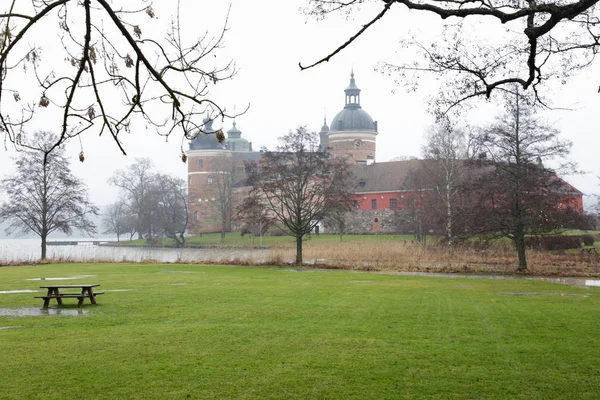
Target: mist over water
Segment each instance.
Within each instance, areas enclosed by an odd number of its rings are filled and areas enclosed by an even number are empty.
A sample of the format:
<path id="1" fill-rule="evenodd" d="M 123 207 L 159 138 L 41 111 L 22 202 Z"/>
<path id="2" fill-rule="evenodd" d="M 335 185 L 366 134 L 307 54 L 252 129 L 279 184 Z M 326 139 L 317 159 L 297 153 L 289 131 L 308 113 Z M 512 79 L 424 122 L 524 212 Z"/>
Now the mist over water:
<path id="1" fill-rule="evenodd" d="M 125 247 L 100 246 L 89 243 L 81 243 L 77 245 L 57 246 L 47 246 L 47 257 L 51 259 L 78 262 L 121 262 L 126 261 L 137 262 L 152 260 L 159 262 L 194 261 L 219 261 L 224 260 L 231 261 L 237 259 L 249 259 L 259 262 L 265 260 L 269 250 L 255 249 L 192 249 Z M 5 263 L 14 262 L 33 263 L 39 261 L 41 252 L 41 244 L 40 239 L 0 239 L 0 261 Z M 111 238 L 69 238 L 65 239 L 51 239 L 51 241 L 59 241 L 96 240 L 100 241 L 115 240 Z"/>

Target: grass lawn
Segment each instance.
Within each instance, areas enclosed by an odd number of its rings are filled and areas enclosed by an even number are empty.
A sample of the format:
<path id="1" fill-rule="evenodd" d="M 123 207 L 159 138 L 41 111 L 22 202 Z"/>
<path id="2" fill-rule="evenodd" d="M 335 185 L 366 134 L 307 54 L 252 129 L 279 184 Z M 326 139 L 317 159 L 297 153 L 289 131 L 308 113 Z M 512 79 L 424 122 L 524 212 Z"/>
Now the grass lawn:
<path id="1" fill-rule="evenodd" d="M 45 282 L 26 279 L 93 275 L 64 283 L 100 283 L 106 293 L 98 298 L 99 305 L 84 304 L 83 315 L 0 316 L 0 399 L 72 399 L 86 397 L 108 399 L 575 399 L 599 399 L 600 393 L 600 288 L 567 286 L 536 281 L 512 280 L 428 278 L 331 271 L 166 264 L 59 264 L 30 267 L 0 267 L 0 291 L 36 289 Z M 34 293 L 0 294 L 0 309 L 41 308 L 42 299 L 33 299 Z M 66 300 L 66 311 L 75 311 L 75 300 Z"/>

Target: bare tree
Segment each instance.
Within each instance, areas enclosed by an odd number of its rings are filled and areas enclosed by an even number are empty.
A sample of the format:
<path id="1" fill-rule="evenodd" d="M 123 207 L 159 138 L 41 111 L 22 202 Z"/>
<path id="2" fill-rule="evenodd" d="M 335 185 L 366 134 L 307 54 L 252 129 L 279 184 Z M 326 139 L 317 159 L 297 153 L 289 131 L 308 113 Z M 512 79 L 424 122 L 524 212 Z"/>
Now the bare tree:
<path id="1" fill-rule="evenodd" d="M 113 2 L 106 0 L 6 0 L 0 6 L 0 128 L 7 139 L 18 146 L 26 144 L 22 137 L 26 126 L 41 117 L 35 112 L 39 107 L 51 109 L 60 116 L 59 131 L 53 149 L 68 139 L 93 129 L 96 133 L 109 133 L 121 152 L 126 153 L 119 136 L 124 132 L 129 132 L 131 122 L 137 117 L 144 125 L 153 127 L 159 134 L 167 137 L 176 131 L 182 134 L 182 142 L 202 132 L 201 116 L 208 112 L 212 119 L 230 117 L 226 110 L 211 99 L 209 90 L 220 82 L 232 78 L 236 72 L 234 64 L 216 65 L 214 56 L 223 45 L 223 40 L 227 27 L 227 16 L 221 31 L 214 37 L 207 33 L 191 39 L 189 34 L 182 35 L 178 0 L 174 6 L 175 11 L 168 29 L 162 38 L 163 29 L 152 5 L 144 0 Z M 33 94 L 18 90 L 23 81 L 37 83 L 37 90 Z M 49 49 L 53 56 L 46 56 L 43 49 Z M 216 136 L 223 141 L 224 135 L 219 131 Z"/>
<path id="2" fill-rule="evenodd" d="M 338 233 L 340 238 L 340 242 L 344 241 L 343 240 L 343 236 L 347 230 L 347 222 L 349 210 L 343 209 L 338 209 L 328 212 L 323 222 L 326 228 L 330 229 L 334 232 Z"/>
<path id="3" fill-rule="evenodd" d="M 152 187 L 147 196 L 150 199 L 152 214 L 157 221 L 158 228 L 163 235 L 174 240 L 176 247 L 183 247 L 185 244 L 185 233 L 187 228 L 188 220 L 187 185 L 184 180 L 169 175 L 157 174 L 153 179 Z"/>
<path id="4" fill-rule="evenodd" d="M 431 221 L 433 216 L 432 208 L 432 189 L 431 176 L 426 172 L 424 168 L 417 168 L 409 173 L 407 180 L 408 186 L 412 189 L 412 193 L 406 195 L 405 200 L 407 204 L 407 213 L 403 213 L 403 221 L 397 220 L 397 225 L 405 225 L 404 229 L 413 234 L 415 241 L 424 244 L 427 238 L 427 234 L 433 225 Z M 401 200 L 403 195 L 399 193 L 398 200 Z M 397 218 L 401 216 L 397 211 Z"/>
<path id="5" fill-rule="evenodd" d="M 343 12 L 362 17 L 367 3 L 380 5 L 375 15 L 365 16 L 365 20 L 351 37 L 324 57 L 307 66 L 299 65 L 302 70 L 327 61 L 347 47 L 365 32 L 388 14 L 393 7 L 441 17 L 443 33 L 430 42 L 416 37 L 402 39 L 401 46 L 417 51 L 402 51 L 402 62 L 398 64 L 386 63 L 381 65 L 382 72 L 394 74 L 399 83 L 406 84 L 412 91 L 423 73 L 433 73 L 447 78 L 436 99 L 434 109 L 442 114 L 468 100 L 483 96 L 488 97 L 497 89 L 510 89 L 515 83 L 525 90 L 531 88 L 537 99 L 543 101 L 540 90 L 548 80 L 557 80 L 564 84 L 566 78 L 581 69 L 590 65 L 600 47 L 600 19 L 596 6 L 597 0 L 539 0 L 515 1 L 496 0 L 481 2 L 466 0 L 347 0 L 343 1 L 321 0 L 308 0 L 305 12 L 320 19 L 331 13 Z M 416 54 L 416 58 L 411 58 L 411 54 Z M 437 27 L 424 27 L 432 30 Z"/>
<path id="6" fill-rule="evenodd" d="M 442 212 L 444 223 L 444 235 L 447 242 L 451 246 L 454 236 L 455 209 L 460 201 L 459 194 L 459 187 L 467 169 L 464 162 L 470 157 L 469 151 L 468 138 L 462 129 L 453 128 L 446 119 L 428 129 L 426 135 L 426 143 L 423 149 L 423 155 L 425 159 L 422 164 L 424 172 L 428 175 L 442 208 Z M 438 211 L 431 207 L 430 212 Z M 434 205 L 430 198 L 429 204 Z"/>
<path id="7" fill-rule="evenodd" d="M 117 235 L 117 241 L 120 242 L 120 236 L 121 234 L 130 232 L 130 227 L 128 226 L 131 220 L 128 212 L 126 203 L 122 198 L 107 206 L 105 211 L 102 215 L 102 221 L 105 229 L 104 234 L 113 233 Z"/>
<path id="8" fill-rule="evenodd" d="M 266 151 L 259 165 L 249 164 L 249 172 L 253 191 L 257 191 L 257 196 L 264 199 L 268 209 L 290 234 L 296 238 L 296 263 L 302 264 L 302 248 L 303 238 L 325 217 L 327 213 L 340 208 L 349 209 L 352 199 L 352 175 L 348 163 L 342 158 L 328 159 L 325 153 L 319 150 L 319 137 L 316 133 L 307 131 L 305 127 L 300 127 L 279 138 L 280 144 L 275 151 Z"/>
<path id="9" fill-rule="evenodd" d="M 142 239 L 144 235 L 152 234 L 152 223 L 156 221 L 152 218 L 151 209 L 151 205 L 148 201 L 148 193 L 151 187 L 154 175 L 152 161 L 147 158 L 136 159 L 136 160 L 124 170 L 117 170 L 109 180 L 109 183 L 120 188 L 126 201 L 125 204 L 129 212 L 135 220 L 135 229 L 138 235 L 138 239 Z"/>
<path id="10" fill-rule="evenodd" d="M 253 244 L 256 236 L 263 236 L 275 222 L 274 218 L 269 213 L 268 208 L 258 190 L 252 190 L 243 198 L 242 202 L 238 205 L 236 215 L 236 220 L 239 224 L 241 228 L 241 235 L 243 236 L 247 234 L 251 235 Z"/>
<path id="11" fill-rule="evenodd" d="M 573 189 L 558 177 L 555 170 L 543 165 L 543 162 L 553 159 L 563 159 L 570 153 L 571 143 L 559 138 L 559 132 L 535 114 L 531 104 L 517 92 L 506 98 L 506 111 L 496 119 L 495 123 L 484 129 L 475 137 L 476 142 L 488 156 L 479 160 L 476 165 L 478 176 L 466 189 L 465 195 L 477 196 L 477 201 L 472 210 L 472 227 L 474 232 L 505 236 L 511 239 L 515 245 L 519 259 L 518 269 L 522 271 L 527 269 L 525 246 L 525 236 L 529 234 L 542 234 L 564 226 L 566 217 L 572 214 L 561 208 L 562 197 L 568 196 Z M 572 171 L 573 166 L 567 163 L 564 168 Z"/>
<path id="12" fill-rule="evenodd" d="M 216 200 L 216 205 L 219 223 L 221 229 L 220 238 L 220 242 L 224 243 L 226 233 L 230 228 L 232 216 L 232 194 L 233 184 L 235 180 L 235 176 L 234 159 L 230 154 L 229 156 L 221 156 L 215 159 L 211 164 L 212 171 L 210 178 L 212 182 L 210 188 Z"/>
<path id="13" fill-rule="evenodd" d="M 0 206 L 0 221 L 10 221 L 6 233 L 22 233 L 33 232 L 41 238 L 41 259 L 46 259 L 46 254 L 47 236 L 54 232 L 62 232 L 69 235 L 75 230 L 90 234 L 96 234 L 96 227 L 88 217 L 98 215 L 98 208 L 91 203 L 85 184 L 71 173 L 69 162 L 62 147 L 56 148 L 53 152 L 49 152 L 57 139 L 56 135 L 46 132 L 37 132 L 31 142 L 27 143 L 27 149 L 20 153 L 20 157 L 16 159 L 16 173 L 2 180 L 2 187 L 9 200 Z"/>

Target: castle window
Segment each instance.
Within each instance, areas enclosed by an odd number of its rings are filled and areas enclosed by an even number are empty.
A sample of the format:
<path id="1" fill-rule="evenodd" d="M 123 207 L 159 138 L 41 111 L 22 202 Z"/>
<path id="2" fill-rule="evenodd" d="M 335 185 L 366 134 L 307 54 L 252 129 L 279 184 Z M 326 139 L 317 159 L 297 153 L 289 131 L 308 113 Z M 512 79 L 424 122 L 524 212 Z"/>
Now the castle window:
<path id="1" fill-rule="evenodd" d="M 380 222 L 379 221 L 378 218 L 375 218 L 374 221 L 376 223 Z"/>
<path id="2" fill-rule="evenodd" d="M 359 204 L 358 200 L 354 200 L 353 203 L 354 203 L 354 207 L 355 209 L 359 209 Z"/>
<path id="3" fill-rule="evenodd" d="M 194 221 L 198 221 L 199 220 L 199 216 L 198 211 L 195 211 L 194 214 Z"/>
<path id="4" fill-rule="evenodd" d="M 200 168 L 203 168 L 203 159 L 199 159 L 198 162 Z"/>
<path id="5" fill-rule="evenodd" d="M 192 183 L 192 178 L 190 175 L 188 178 L 188 184 L 191 185 Z"/>
<path id="6" fill-rule="evenodd" d="M 364 188 L 366 183 L 366 180 L 362 178 L 359 180 L 359 184 L 360 188 Z"/>
<path id="7" fill-rule="evenodd" d="M 208 184 L 212 184 L 213 182 L 213 178 L 214 177 L 210 176 L 208 178 Z"/>
<path id="8" fill-rule="evenodd" d="M 373 209 L 377 209 L 377 201 L 376 199 L 372 199 L 371 202 L 371 208 Z"/>
<path id="9" fill-rule="evenodd" d="M 397 199 L 393 198 L 391 199 L 390 200 L 390 209 L 397 209 L 398 205 L 398 203 Z"/>

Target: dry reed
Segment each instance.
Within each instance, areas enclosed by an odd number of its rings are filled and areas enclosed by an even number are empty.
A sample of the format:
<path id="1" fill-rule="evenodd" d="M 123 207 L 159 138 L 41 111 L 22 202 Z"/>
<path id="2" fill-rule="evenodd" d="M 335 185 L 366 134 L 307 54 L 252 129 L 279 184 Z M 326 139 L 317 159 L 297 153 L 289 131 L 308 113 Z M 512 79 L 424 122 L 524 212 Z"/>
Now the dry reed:
<path id="1" fill-rule="evenodd" d="M 509 243 L 500 243 L 484 247 L 474 246 L 459 246 L 452 248 L 441 246 L 424 246 L 414 243 L 381 241 L 366 243 L 349 242 L 331 243 L 307 243 L 303 253 L 306 260 L 316 260 L 316 264 L 325 264 L 363 270 L 376 270 L 442 272 L 510 273 L 514 273 L 518 264 L 517 254 Z M 527 273 L 546 275 L 600 276 L 600 256 L 595 254 L 569 253 L 557 253 L 529 250 L 527 256 L 529 269 Z"/>
<path id="2" fill-rule="evenodd" d="M 440 272 L 446 273 L 515 274 L 518 262 L 516 252 L 510 243 L 505 242 L 487 246 L 458 246 L 451 248 L 433 245 L 423 246 L 418 243 L 382 241 L 380 242 L 348 242 L 328 243 L 306 242 L 303 252 L 305 263 L 313 267 L 375 271 Z M 600 277 L 600 255 L 592 254 L 538 251 L 529 250 L 527 254 L 528 260 L 528 269 L 524 274 L 546 276 Z M 295 248 L 276 248 L 261 258 L 256 258 L 252 253 L 246 256 L 224 257 L 216 259 L 191 260 L 177 259 L 174 263 L 186 264 L 291 266 L 295 258 Z M 101 263 L 137 263 L 131 260 L 97 259 L 82 260 L 69 257 L 41 261 L 32 259 L 24 261 L 0 263 L 0 266 L 19 265 L 34 265 L 44 263 L 74 263 L 78 262 Z M 167 264 L 171 263 L 143 257 L 138 263 L 145 264 L 156 263 Z"/>

